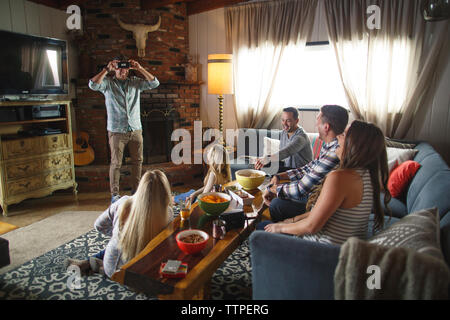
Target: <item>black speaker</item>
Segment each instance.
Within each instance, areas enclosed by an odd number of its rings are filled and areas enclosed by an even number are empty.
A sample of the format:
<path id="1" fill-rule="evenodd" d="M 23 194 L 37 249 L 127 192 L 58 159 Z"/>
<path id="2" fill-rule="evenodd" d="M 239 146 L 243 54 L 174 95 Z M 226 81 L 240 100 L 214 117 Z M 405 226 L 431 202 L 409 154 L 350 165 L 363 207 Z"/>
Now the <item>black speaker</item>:
<path id="1" fill-rule="evenodd" d="M 243 228 L 245 224 L 245 219 L 246 217 L 243 211 L 237 211 L 233 212 L 222 213 L 219 217 L 222 220 L 226 222 L 225 228 L 227 232 L 230 230 L 236 229 Z"/>
<path id="2" fill-rule="evenodd" d="M 449 0 L 427 0 L 424 7 L 423 11 L 424 19 L 431 22 L 434 21 L 438 21 L 448 19 L 450 18 L 450 5 Z"/>

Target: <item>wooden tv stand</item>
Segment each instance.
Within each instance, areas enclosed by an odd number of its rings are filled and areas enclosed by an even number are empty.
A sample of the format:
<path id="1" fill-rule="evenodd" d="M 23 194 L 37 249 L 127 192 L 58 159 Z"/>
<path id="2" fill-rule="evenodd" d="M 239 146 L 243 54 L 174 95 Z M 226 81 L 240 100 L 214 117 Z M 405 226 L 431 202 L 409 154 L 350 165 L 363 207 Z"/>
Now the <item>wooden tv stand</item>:
<path id="1" fill-rule="evenodd" d="M 7 216 L 9 205 L 18 203 L 26 199 L 43 197 L 52 194 L 55 190 L 72 188 L 75 195 L 77 194 L 77 184 L 75 180 L 75 176 L 72 139 L 70 101 L 9 101 L 0 103 L 0 110 L 12 117 L 0 119 L 0 205 L 3 210 L 3 215 Z M 31 110 L 34 105 L 43 105 L 47 106 L 58 105 L 64 108 L 60 117 L 33 119 Z M 62 133 L 46 134 L 41 131 L 45 128 L 59 129 Z M 13 114 L 17 114 L 15 120 Z"/>

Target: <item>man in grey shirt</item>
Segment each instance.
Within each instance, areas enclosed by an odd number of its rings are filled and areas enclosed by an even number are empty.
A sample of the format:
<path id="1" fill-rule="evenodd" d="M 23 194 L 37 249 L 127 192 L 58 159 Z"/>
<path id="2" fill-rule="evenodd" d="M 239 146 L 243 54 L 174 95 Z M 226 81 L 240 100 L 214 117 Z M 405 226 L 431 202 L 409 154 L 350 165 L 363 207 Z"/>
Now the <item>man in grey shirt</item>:
<path id="1" fill-rule="evenodd" d="M 128 145 L 132 165 L 131 172 L 132 194 L 136 190 L 141 176 L 143 157 L 143 141 L 141 120 L 140 113 L 140 92 L 146 90 L 153 89 L 159 86 L 159 82 L 157 78 L 140 65 L 137 61 L 132 60 L 128 60 L 129 66 L 119 66 L 118 64 L 126 59 L 122 57 L 109 62 L 106 68 L 92 78 L 89 82 L 90 89 L 103 93 L 105 97 L 105 101 L 107 112 L 107 128 L 110 148 L 111 150 L 110 180 L 111 202 L 115 202 L 119 197 L 120 167 L 121 169 L 124 147 Z M 128 78 L 129 70 L 136 70 L 140 72 L 144 78 L 132 77 Z M 115 72 L 115 77 L 105 77 L 110 72 Z"/>
<path id="2" fill-rule="evenodd" d="M 290 169 L 302 167 L 313 160 L 311 143 L 303 128 L 298 125 L 299 120 L 297 108 L 290 107 L 283 109 L 282 122 L 283 130 L 280 137 L 280 150 L 276 153 L 258 159 L 255 163 L 255 169 L 258 170 L 272 161 L 281 161 L 278 172 L 282 172 Z"/>

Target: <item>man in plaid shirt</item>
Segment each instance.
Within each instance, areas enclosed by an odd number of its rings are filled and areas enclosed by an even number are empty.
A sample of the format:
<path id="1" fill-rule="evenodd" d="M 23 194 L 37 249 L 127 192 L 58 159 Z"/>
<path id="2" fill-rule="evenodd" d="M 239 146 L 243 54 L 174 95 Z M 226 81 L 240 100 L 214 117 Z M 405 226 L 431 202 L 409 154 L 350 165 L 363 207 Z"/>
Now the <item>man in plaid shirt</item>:
<path id="1" fill-rule="evenodd" d="M 315 186 L 319 185 L 328 173 L 339 165 L 339 160 L 335 152 L 338 146 L 336 136 L 344 132 L 348 122 L 348 112 L 345 108 L 334 105 L 327 105 L 322 107 L 317 117 L 316 125 L 318 129 L 320 139 L 325 142 L 318 159 L 312 161 L 303 167 L 295 169 L 273 176 L 271 183 L 263 195 L 264 201 L 269 207 L 272 220 L 276 222 L 291 218 L 305 212 L 306 208 L 306 204 L 310 193 Z M 280 180 L 289 179 L 291 183 L 279 184 Z"/>

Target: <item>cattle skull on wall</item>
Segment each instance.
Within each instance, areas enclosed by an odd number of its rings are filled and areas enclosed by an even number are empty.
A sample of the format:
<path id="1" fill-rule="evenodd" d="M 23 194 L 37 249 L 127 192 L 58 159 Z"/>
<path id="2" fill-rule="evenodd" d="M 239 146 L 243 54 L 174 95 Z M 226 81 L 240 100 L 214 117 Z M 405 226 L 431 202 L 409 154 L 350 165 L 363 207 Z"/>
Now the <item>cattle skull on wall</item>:
<path id="1" fill-rule="evenodd" d="M 120 26 L 125 30 L 133 32 L 133 36 L 136 41 L 136 45 L 138 49 L 138 57 L 144 57 L 145 55 L 146 41 L 148 37 L 148 32 L 152 32 L 157 30 L 160 26 L 161 22 L 161 18 L 160 15 L 158 21 L 155 25 L 135 24 L 124 24 L 117 16 L 117 20 Z"/>

